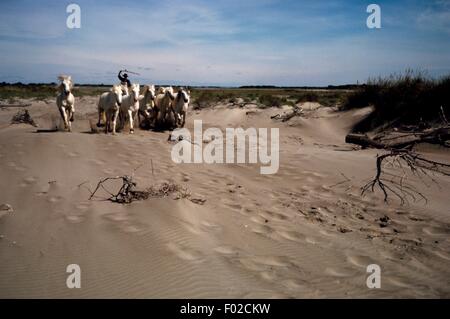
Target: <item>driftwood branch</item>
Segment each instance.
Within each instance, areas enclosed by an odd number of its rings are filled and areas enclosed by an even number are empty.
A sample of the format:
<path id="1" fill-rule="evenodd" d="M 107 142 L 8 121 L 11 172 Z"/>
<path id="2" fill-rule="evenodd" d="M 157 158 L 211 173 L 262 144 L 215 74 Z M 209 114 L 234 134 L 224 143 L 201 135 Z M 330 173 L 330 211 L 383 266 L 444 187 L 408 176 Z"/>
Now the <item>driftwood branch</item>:
<path id="1" fill-rule="evenodd" d="M 271 116 L 271 119 L 281 119 L 283 123 L 284 122 L 288 121 L 292 118 L 296 116 L 302 116 L 303 114 L 303 110 L 297 106 L 294 106 L 291 112 L 282 114 L 277 114 L 273 116 Z"/>
<path id="2" fill-rule="evenodd" d="M 363 147 L 371 147 L 381 149 L 400 149 L 413 146 L 415 144 L 424 142 L 434 144 L 439 144 L 448 147 L 448 140 L 450 140 L 450 126 L 446 125 L 441 127 L 425 130 L 422 132 L 417 132 L 395 136 L 383 140 L 370 138 L 365 134 L 361 134 L 351 133 L 346 136 L 346 143 L 351 143 L 359 145 Z"/>
<path id="3" fill-rule="evenodd" d="M 402 205 L 410 199 L 414 201 L 421 200 L 427 202 L 427 198 L 421 193 L 406 183 L 407 175 L 405 168 L 420 178 L 423 183 L 425 183 L 424 177 L 436 183 L 437 183 L 429 173 L 437 173 L 446 176 L 450 176 L 450 165 L 446 163 L 431 160 L 409 150 L 404 149 L 398 150 L 393 149 L 389 152 L 382 155 L 378 155 L 376 161 L 376 174 L 374 178 L 362 187 L 362 196 L 369 190 L 374 192 L 377 187 L 383 192 L 385 202 L 387 202 L 389 194 L 392 194 L 400 200 Z M 390 166 L 401 172 L 398 175 L 386 172 L 383 170 L 385 162 L 389 162 Z"/>

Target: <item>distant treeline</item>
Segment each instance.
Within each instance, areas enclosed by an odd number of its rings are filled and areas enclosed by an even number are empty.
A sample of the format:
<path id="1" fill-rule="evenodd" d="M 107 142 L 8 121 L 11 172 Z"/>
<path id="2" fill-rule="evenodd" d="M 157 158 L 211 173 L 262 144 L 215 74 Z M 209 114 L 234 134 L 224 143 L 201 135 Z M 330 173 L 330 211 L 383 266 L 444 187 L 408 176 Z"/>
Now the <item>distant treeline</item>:
<path id="1" fill-rule="evenodd" d="M 57 84 L 56 82 L 44 83 L 26 83 L 18 82 L 12 83 L 4 82 L 0 82 L 0 87 L 10 86 L 21 87 L 33 87 L 52 86 L 56 86 Z M 111 84 L 105 84 L 101 83 L 103 84 L 76 84 L 76 86 L 85 87 L 109 87 L 113 85 Z"/>
<path id="2" fill-rule="evenodd" d="M 318 90 L 322 89 L 335 90 L 352 90 L 365 85 L 363 83 L 362 85 L 356 84 L 346 84 L 344 85 L 339 85 L 317 86 L 273 86 L 269 85 L 251 86 L 239 86 L 239 88 L 244 89 L 291 89 L 312 90 Z"/>
<path id="3" fill-rule="evenodd" d="M 231 86 L 224 87 L 218 86 L 193 86 L 189 85 L 188 87 L 193 88 L 216 89 L 224 89 L 228 88 L 233 89 L 287 89 L 316 90 L 324 89 L 333 90 L 353 90 L 365 85 L 351 84 L 346 84 L 344 85 L 339 85 L 317 86 L 280 86 L 266 85 L 244 86 L 233 87 Z M 0 82 L 0 87 L 9 86 L 23 87 L 44 86 L 54 86 L 58 84 L 56 82 L 44 83 L 26 83 L 18 82 L 12 83 L 4 82 Z M 102 83 L 100 84 L 76 84 L 76 86 L 81 87 L 109 87 L 113 84 L 106 84 Z M 159 84 L 159 86 L 168 86 L 171 84 Z"/>

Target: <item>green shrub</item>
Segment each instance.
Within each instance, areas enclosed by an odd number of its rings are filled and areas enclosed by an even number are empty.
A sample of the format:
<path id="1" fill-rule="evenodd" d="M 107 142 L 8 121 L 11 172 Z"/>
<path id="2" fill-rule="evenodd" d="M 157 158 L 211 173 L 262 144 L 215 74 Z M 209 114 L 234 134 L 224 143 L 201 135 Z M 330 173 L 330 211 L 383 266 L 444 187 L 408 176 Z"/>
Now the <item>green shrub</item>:
<path id="1" fill-rule="evenodd" d="M 349 95 L 342 108 L 344 110 L 369 106 L 373 105 L 375 109 L 371 116 L 357 126 L 357 130 L 362 131 L 366 131 L 387 123 L 398 124 L 416 125 L 421 121 L 432 122 L 440 119 L 441 105 L 448 119 L 450 104 L 450 75 L 438 80 L 425 77 L 424 74 L 408 71 L 403 75 L 396 75 L 385 78 L 381 78 L 373 80 L 369 80 L 367 84 L 362 86 L 353 93 Z"/>
<path id="2" fill-rule="evenodd" d="M 287 102 L 286 98 L 281 98 L 277 96 L 269 94 L 263 94 L 259 96 L 258 100 L 260 104 L 266 107 L 281 107 L 283 104 L 287 104 Z"/>

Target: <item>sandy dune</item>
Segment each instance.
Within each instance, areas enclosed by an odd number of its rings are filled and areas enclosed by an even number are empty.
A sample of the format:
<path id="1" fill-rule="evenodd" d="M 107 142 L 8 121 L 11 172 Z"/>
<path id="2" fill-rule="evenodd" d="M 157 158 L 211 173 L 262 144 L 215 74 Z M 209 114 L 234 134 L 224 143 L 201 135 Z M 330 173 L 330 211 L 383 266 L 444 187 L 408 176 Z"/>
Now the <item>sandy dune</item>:
<path id="1" fill-rule="evenodd" d="M 430 201 L 400 206 L 395 200 L 386 205 L 379 193 L 360 197 L 360 188 L 374 173 L 375 150 L 352 151 L 352 146 L 344 143 L 344 137 L 354 123 L 366 115 L 369 110 L 341 113 L 308 105 L 307 118 L 296 118 L 286 123 L 275 122 L 269 117 L 281 110 L 229 109 L 223 107 L 189 112 L 186 126 L 192 129 L 194 119 L 202 119 L 205 127 L 280 127 L 280 169 L 276 175 L 259 175 L 259 165 L 229 164 L 174 164 L 170 158 L 171 143 L 167 141 L 169 134 L 137 130 L 135 134 L 121 133 L 116 136 L 90 133 L 89 119 L 95 120 L 95 98 L 77 99 L 77 112 L 72 133 L 58 132 L 38 132 L 30 125 L 8 125 L 16 109 L 0 109 L 0 204 L 10 204 L 14 212 L 0 211 L 0 297 L 69 297 L 218 298 L 421 297 L 450 297 L 450 215 L 448 193 L 450 180 L 436 175 L 439 186 L 431 184 L 427 187 L 412 177 L 412 182 Z M 188 188 L 195 198 L 207 199 L 203 205 L 186 199 L 158 198 L 122 205 L 100 200 L 88 200 L 89 192 L 101 177 L 129 174 L 138 167 L 135 176 L 139 186 L 146 187 L 165 181 L 172 181 Z M 29 111 L 41 129 L 50 129 L 60 121 L 55 102 L 34 102 Z M 366 267 L 374 262 L 382 268 L 382 289 L 368 289 Z M 67 289 L 67 264 L 79 264 L 82 272 L 82 289 Z M 450 153 L 435 147 L 423 146 L 423 152 L 431 157 L 448 159 Z M 387 227 L 381 227 L 380 217 L 388 219 Z"/>

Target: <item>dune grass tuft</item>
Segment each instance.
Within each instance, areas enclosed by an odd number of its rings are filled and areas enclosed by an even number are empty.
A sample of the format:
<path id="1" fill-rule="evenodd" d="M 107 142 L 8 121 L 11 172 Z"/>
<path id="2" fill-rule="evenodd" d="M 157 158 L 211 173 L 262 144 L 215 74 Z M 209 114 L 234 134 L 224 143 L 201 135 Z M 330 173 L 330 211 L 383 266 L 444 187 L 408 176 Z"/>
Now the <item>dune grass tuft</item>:
<path id="1" fill-rule="evenodd" d="M 360 131 L 367 131 L 388 123 L 393 126 L 396 125 L 419 125 L 422 123 L 432 123 L 440 120 L 443 110 L 446 117 L 449 118 L 450 104 L 450 75 L 439 79 L 432 79 L 419 72 L 408 71 L 403 74 L 390 76 L 385 78 L 370 79 L 367 83 L 349 95 L 347 100 L 341 108 L 345 110 L 365 107 L 373 104 L 375 110 L 370 117 L 359 124 L 355 130 Z"/>

